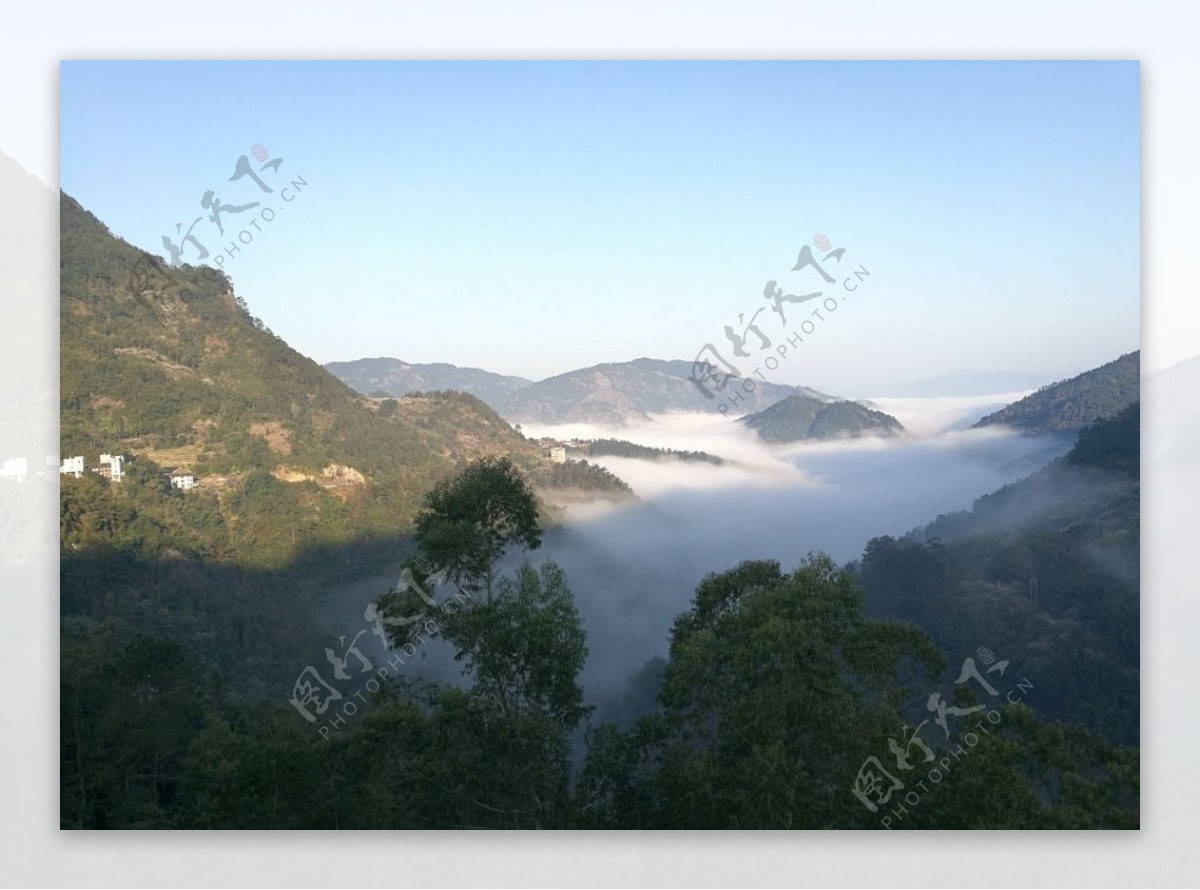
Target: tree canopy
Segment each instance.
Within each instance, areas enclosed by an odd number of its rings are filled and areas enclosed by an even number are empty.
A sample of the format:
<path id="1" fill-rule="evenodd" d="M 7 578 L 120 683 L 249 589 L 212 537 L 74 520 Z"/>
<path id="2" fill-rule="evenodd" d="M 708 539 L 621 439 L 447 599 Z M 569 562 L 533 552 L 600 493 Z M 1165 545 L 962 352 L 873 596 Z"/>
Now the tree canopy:
<path id="1" fill-rule="evenodd" d="M 458 474 L 439 482 L 426 496 L 416 522 L 416 539 L 424 556 L 450 580 L 469 590 L 492 590 L 495 565 L 509 546 L 515 545 L 527 550 L 537 549 L 541 544 L 537 500 L 525 476 L 508 457 L 491 457 L 474 461 Z"/>

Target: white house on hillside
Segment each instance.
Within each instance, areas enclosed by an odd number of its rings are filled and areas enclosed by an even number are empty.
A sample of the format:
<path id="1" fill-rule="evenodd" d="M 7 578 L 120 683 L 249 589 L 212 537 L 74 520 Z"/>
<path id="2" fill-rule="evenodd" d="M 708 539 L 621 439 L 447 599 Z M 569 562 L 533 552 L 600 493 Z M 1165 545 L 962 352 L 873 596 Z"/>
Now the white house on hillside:
<path id="1" fill-rule="evenodd" d="M 83 456 L 75 456 L 64 459 L 60 467 L 60 474 L 67 475 L 67 474 L 74 475 L 76 479 L 81 477 L 85 469 Z"/>
<path id="2" fill-rule="evenodd" d="M 101 454 L 100 459 L 100 471 L 101 475 L 115 482 L 120 482 L 123 477 L 123 469 L 124 455 L 119 455 Z"/>

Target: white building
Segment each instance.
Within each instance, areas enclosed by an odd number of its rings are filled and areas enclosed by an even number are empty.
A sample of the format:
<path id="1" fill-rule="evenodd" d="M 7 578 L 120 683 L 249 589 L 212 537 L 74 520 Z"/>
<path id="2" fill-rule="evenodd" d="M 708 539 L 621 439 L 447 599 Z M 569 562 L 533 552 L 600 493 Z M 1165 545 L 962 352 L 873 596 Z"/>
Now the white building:
<path id="1" fill-rule="evenodd" d="M 566 452 L 565 447 L 560 446 L 550 447 L 549 456 L 552 463 L 561 464 L 565 464 L 566 460 Z"/>
<path id="2" fill-rule="evenodd" d="M 85 469 L 83 456 L 75 456 L 64 459 L 60 467 L 60 474 L 67 475 L 74 475 L 76 479 L 81 477 Z"/>
<path id="3" fill-rule="evenodd" d="M 191 474 L 173 474 L 171 476 L 171 484 L 173 488 L 184 490 L 192 490 L 195 486 L 195 477 Z"/>
<path id="4" fill-rule="evenodd" d="M 101 467 L 108 466 L 108 471 L 101 470 L 101 474 L 115 482 L 120 482 L 123 477 L 123 466 L 124 456 L 120 455 L 100 454 L 100 463 Z"/>

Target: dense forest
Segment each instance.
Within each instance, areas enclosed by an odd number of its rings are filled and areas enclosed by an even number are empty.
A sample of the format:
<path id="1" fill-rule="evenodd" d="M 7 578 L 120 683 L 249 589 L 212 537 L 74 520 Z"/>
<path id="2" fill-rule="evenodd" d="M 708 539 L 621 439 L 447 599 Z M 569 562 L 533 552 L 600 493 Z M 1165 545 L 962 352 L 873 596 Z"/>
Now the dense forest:
<path id="1" fill-rule="evenodd" d="M 792 395 L 756 413 L 740 418 L 739 422 L 756 431 L 762 441 L 770 443 L 787 443 L 809 440 L 831 439 L 867 435 L 889 436 L 901 434 L 905 429 L 894 417 L 850 401 L 828 401 L 805 395 Z"/>
<path id="2" fill-rule="evenodd" d="M 631 488 L 621 479 L 606 469 L 596 464 L 592 464 L 584 460 L 569 460 L 564 463 L 551 465 L 546 483 L 551 488 L 572 488 L 582 491 L 632 496 Z"/>
<path id="3" fill-rule="evenodd" d="M 1137 745 L 1139 736 L 1138 712 L 1129 705 L 1139 697 L 1140 557 L 1139 464 L 1140 410 L 1136 403 L 1082 431 L 1072 451 L 1027 478 L 981 498 L 969 512 L 942 517 L 900 539 L 879 536 L 867 544 L 861 562 L 852 567 L 867 592 L 871 614 L 915 621 L 947 652 L 985 644 L 1016 657 L 1041 678 L 1038 713 L 1086 725 L 1116 743 Z"/>
<path id="4" fill-rule="evenodd" d="M 605 456 L 614 456 L 653 460 L 670 459 L 692 462 L 702 462 L 720 466 L 723 462 L 721 457 L 701 451 L 695 451 L 659 448 L 641 445 L 623 440 L 604 438 L 587 442 L 580 450 L 585 454 L 592 457 Z"/>
<path id="5" fill-rule="evenodd" d="M 1111 362 L 1068 379 L 1043 386 L 1035 392 L 981 419 L 975 426 L 1006 425 L 1031 434 L 1057 431 L 1076 431 L 1098 420 L 1110 417 L 1140 399 L 1140 352 L 1133 352 L 1121 356 Z"/>

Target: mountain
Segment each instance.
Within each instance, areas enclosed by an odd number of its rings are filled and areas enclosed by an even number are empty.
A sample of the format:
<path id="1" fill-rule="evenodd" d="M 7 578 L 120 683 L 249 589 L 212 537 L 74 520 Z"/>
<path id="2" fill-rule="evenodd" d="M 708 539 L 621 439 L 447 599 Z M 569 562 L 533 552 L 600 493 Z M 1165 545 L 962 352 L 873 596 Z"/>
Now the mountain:
<path id="1" fill-rule="evenodd" d="M 991 425 L 1004 425 L 1030 433 L 1078 430 L 1100 418 L 1112 416 L 1140 398 L 1140 352 L 1136 351 L 1072 378 L 1045 386 L 1026 397 L 982 418 L 973 427 L 979 428 Z"/>
<path id="2" fill-rule="evenodd" d="M 251 312 L 222 271 L 189 267 L 174 269 L 117 238 L 65 193 L 61 200 L 61 453 L 85 455 L 91 464 L 97 452 L 122 453 L 137 460 L 188 469 L 210 488 L 225 484 L 236 486 L 250 474 L 265 470 L 283 481 L 316 479 L 321 488 L 354 511 L 367 528 L 383 528 L 414 512 L 421 490 L 453 468 L 443 441 L 431 439 L 403 417 L 380 418 L 377 404 L 362 397 L 274 335 Z M 314 492 L 304 511 L 319 514 L 329 506 Z M 361 480 L 345 487 L 326 482 L 328 476 Z"/>
<path id="3" fill-rule="evenodd" d="M 757 413 L 741 418 L 739 422 L 756 431 L 763 442 L 776 443 L 855 437 L 866 435 L 892 436 L 904 432 L 904 427 L 894 417 L 850 401 L 827 402 L 804 395 L 793 395 Z"/>
<path id="4" fill-rule="evenodd" d="M 514 393 L 503 413 L 508 419 L 525 423 L 593 423 L 619 425 L 657 413 L 715 411 L 726 401 L 720 397 L 706 398 L 689 379 L 694 365 L 689 361 L 640 358 L 629 362 L 603 364 L 558 375 L 531 385 Z M 739 378 L 727 381 L 726 391 L 733 392 L 735 388 L 743 397 L 731 414 L 758 410 L 794 394 L 802 394 L 820 400 L 831 400 L 829 396 L 807 388 L 758 381 L 753 392 L 744 392 Z"/>
<path id="5" fill-rule="evenodd" d="M 252 315 L 223 272 L 209 268 L 172 268 L 112 235 L 95 217 L 64 193 L 60 206 L 61 267 L 60 352 L 61 453 L 83 456 L 93 465 L 101 452 L 120 453 L 147 467 L 175 467 L 195 474 L 202 486 L 191 503 L 208 517 L 192 526 L 228 528 L 239 522 L 238 499 L 249 490 L 277 507 L 233 539 L 248 558 L 281 557 L 298 546 L 373 533 L 394 533 L 408 527 L 426 490 L 466 460 L 492 454 L 509 454 L 539 484 L 561 488 L 622 488 L 618 480 L 598 468 L 576 469 L 569 479 L 480 399 L 459 393 L 434 392 L 423 398 L 381 399 L 359 395 L 315 362 L 292 349 Z M 282 544 L 281 526 L 287 526 L 287 545 Z M 585 485 L 575 477 L 591 472 Z"/>
<path id="6" fill-rule="evenodd" d="M 414 364 L 394 358 L 381 357 L 326 363 L 325 369 L 362 394 L 401 396 L 415 392 L 453 390 L 472 394 L 498 412 L 504 412 L 511 394 L 530 385 L 532 381 L 519 377 L 501 375 L 474 368 L 464 368 L 446 363 Z"/>

